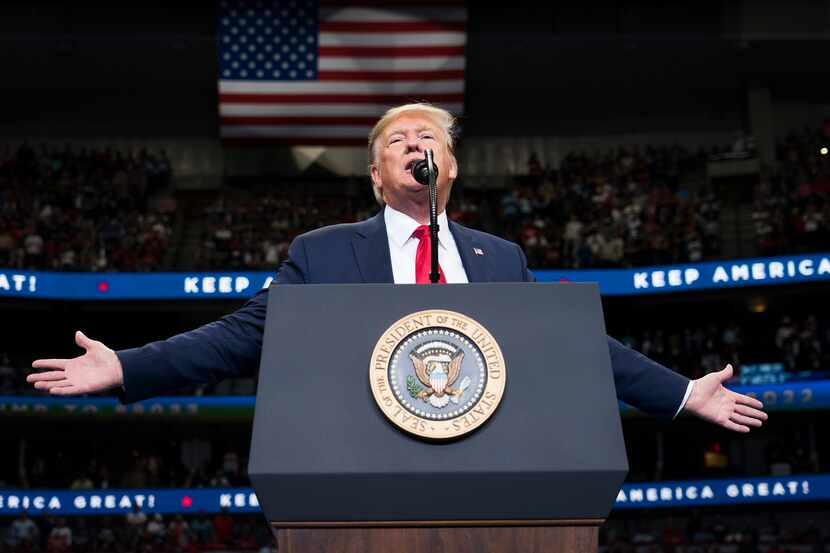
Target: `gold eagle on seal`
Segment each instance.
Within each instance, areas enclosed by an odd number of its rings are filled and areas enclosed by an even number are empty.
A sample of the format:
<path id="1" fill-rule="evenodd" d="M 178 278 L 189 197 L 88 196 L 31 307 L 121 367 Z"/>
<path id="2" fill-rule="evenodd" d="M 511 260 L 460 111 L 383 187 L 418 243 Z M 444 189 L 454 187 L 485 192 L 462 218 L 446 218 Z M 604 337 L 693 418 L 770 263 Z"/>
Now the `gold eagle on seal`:
<path id="1" fill-rule="evenodd" d="M 437 408 L 445 407 L 452 398 L 453 403 L 458 403 L 470 383 L 470 377 L 465 377 L 458 387 L 453 387 L 461 371 L 461 364 L 464 357 L 464 351 L 444 342 L 432 343 L 426 348 L 417 348 L 422 351 L 422 355 L 418 355 L 415 351 L 409 352 L 409 357 L 412 362 L 416 376 L 425 388 L 417 393 L 417 397 Z"/>

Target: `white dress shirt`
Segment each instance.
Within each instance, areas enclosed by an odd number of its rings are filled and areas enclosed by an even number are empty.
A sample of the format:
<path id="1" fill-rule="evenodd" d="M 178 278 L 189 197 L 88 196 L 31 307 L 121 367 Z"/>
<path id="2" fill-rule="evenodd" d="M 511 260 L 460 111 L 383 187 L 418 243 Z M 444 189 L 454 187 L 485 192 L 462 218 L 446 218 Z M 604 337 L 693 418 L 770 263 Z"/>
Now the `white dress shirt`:
<path id="1" fill-rule="evenodd" d="M 387 233 L 394 280 L 395 284 L 416 284 L 415 262 L 419 239 L 412 237 L 413 232 L 422 225 L 409 216 L 386 205 L 384 212 L 384 217 Z M 447 283 L 469 283 L 457 246 L 449 229 L 446 211 L 438 215 L 439 264 L 444 274 Z"/>
<path id="2" fill-rule="evenodd" d="M 419 240 L 411 235 L 421 224 L 409 216 L 386 205 L 384 212 L 393 276 L 395 284 L 415 284 L 416 280 L 415 267 L 415 261 Z M 448 226 L 448 220 L 445 211 L 438 215 L 439 233 L 439 264 L 444 273 L 447 283 L 468 283 L 468 279 L 456 244 Z M 694 382 L 690 380 L 683 398 L 677 411 L 675 417 L 682 411 L 692 391 Z"/>

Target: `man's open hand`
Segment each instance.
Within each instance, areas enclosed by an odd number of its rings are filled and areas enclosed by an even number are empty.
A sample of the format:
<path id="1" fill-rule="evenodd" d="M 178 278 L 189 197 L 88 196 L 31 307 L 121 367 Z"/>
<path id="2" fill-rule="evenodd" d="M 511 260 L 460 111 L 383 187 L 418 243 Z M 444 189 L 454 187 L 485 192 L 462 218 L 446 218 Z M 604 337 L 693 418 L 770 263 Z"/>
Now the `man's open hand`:
<path id="1" fill-rule="evenodd" d="M 732 367 L 729 363 L 722 371 L 710 373 L 694 381 L 693 389 L 683 409 L 703 419 L 734 431 L 746 433 L 750 431 L 750 427 L 760 427 L 769 416 L 762 411 L 763 405 L 759 400 L 729 390 L 722 384 L 734 376 Z"/>
<path id="2" fill-rule="evenodd" d="M 80 330 L 75 333 L 75 344 L 86 350 L 84 354 L 71 359 L 38 359 L 31 364 L 34 369 L 54 369 L 27 375 L 27 381 L 34 384 L 35 389 L 48 390 L 51 395 L 73 395 L 100 392 L 123 384 L 123 371 L 120 361 L 114 351 L 101 342 L 89 339 Z"/>

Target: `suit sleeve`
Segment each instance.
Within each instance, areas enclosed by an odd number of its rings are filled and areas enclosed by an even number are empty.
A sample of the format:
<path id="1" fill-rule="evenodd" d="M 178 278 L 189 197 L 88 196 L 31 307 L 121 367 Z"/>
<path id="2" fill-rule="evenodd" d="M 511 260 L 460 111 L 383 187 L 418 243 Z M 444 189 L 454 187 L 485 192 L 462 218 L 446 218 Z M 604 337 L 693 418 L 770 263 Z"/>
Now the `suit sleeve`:
<path id="1" fill-rule="evenodd" d="M 670 419 L 675 416 L 684 399 L 689 383 L 689 379 L 656 362 L 639 352 L 627 347 L 614 338 L 607 336 L 609 350 L 614 377 L 617 396 L 620 400 L 649 414 Z M 519 247 L 520 260 L 523 266 L 523 274 L 525 282 L 536 282 L 536 278 L 528 268 L 525 255 Z"/>
<path id="2" fill-rule="evenodd" d="M 259 365 L 268 299 L 268 289 L 262 289 L 235 312 L 195 329 L 161 341 L 152 342 L 141 347 L 117 351 L 117 355 L 122 365 L 124 378 L 123 387 L 119 397 L 122 403 L 130 403 L 177 390 L 188 385 L 214 383 L 225 378 L 253 373 Z M 276 280 L 277 284 L 300 284 L 306 282 L 307 261 L 303 241 L 299 238 L 289 248 L 288 257 L 281 266 Z"/>

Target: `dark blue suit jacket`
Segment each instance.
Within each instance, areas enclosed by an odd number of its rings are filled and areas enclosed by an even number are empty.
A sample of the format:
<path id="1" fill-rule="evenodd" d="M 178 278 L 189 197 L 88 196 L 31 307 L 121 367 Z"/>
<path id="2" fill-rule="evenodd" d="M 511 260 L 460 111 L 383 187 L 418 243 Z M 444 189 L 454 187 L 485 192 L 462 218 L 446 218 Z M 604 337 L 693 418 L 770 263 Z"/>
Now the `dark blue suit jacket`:
<path id="1" fill-rule="evenodd" d="M 195 383 L 207 383 L 255 371 L 259 365 L 267 304 L 267 288 L 256 294 L 239 310 L 218 320 L 191 331 L 137 348 L 118 351 L 124 373 L 124 390 L 121 396 L 122 401 L 131 402 L 159 395 Z M 290 246 L 287 259 L 279 268 L 277 284 L 334 283 L 394 283 L 384 218 L 382 209 L 377 215 L 363 222 L 325 227 L 297 237 Z M 674 416 L 686 391 L 688 379 L 660 365 L 609 337 L 608 341 L 618 398 L 648 413 L 666 417 Z M 457 245 L 469 282 L 527 282 L 536 280 L 527 267 L 526 258 L 517 244 L 450 222 L 449 226 Z M 487 255 L 474 255 L 474 248 L 481 248 Z"/>

